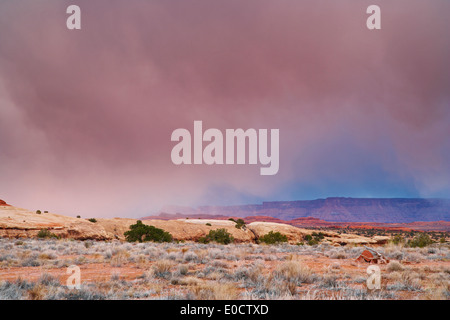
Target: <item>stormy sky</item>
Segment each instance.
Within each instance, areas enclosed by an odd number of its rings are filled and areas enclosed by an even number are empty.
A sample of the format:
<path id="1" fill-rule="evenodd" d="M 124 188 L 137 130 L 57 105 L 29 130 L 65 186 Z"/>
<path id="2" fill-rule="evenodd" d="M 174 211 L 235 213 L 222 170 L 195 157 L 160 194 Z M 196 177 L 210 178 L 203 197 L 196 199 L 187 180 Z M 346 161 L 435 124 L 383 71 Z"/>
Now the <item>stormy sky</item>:
<path id="1" fill-rule="evenodd" d="M 70 215 L 139 217 L 156 212 L 164 205 L 244 204 L 270 200 L 293 200 L 322 198 L 332 196 L 370 197 L 450 197 L 450 18 L 450 2 L 446 0 L 353 1 L 309 0 L 161 0 L 97 1 L 23 0 L 0 2 L 0 198 L 19 207 L 47 210 Z M 259 165 L 205 165 L 175 166 L 171 161 L 171 132 L 179 127 L 193 131 L 193 120 L 202 120 L 204 128 L 280 129 L 280 170 L 275 176 L 260 176 Z M 368 31 L 366 8 L 372 4 L 379 4 L 382 14 L 381 30 Z M 81 30 L 68 30 L 66 9 L 72 3 L 81 7 Z"/>

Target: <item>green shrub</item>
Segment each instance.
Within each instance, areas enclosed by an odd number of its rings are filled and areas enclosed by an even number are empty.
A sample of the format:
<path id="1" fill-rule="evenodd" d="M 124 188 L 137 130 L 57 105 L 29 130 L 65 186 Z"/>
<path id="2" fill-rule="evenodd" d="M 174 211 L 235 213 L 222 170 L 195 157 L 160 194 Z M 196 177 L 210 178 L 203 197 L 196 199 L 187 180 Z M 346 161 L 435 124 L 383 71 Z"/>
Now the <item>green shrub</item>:
<path id="1" fill-rule="evenodd" d="M 235 227 L 239 229 L 244 228 L 245 230 L 245 221 L 242 219 L 237 219 L 239 220 L 235 221 L 236 223 Z"/>
<path id="2" fill-rule="evenodd" d="M 418 235 L 413 239 L 408 242 L 408 246 L 413 247 L 418 247 L 422 248 L 433 243 L 432 239 L 430 237 L 427 233 L 422 233 Z"/>
<path id="3" fill-rule="evenodd" d="M 312 232 L 312 234 L 311 234 L 316 240 L 320 240 L 324 239 L 324 234 L 322 232 L 316 233 L 318 232 Z"/>
<path id="4" fill-rule="evenodd" d="M 198 242 L 203 243 L 216 242 L 222 244 L 228 244 L 234 241 L 234 239 L 231 235 L 226 229 L 222 228 L 223 229 L 210 230 L 208 234 L 204 237 L 199 238 Z"/>
<path id="5" fill-rule="evenodd" d="M 401 234 L 397 234 L 391 239 L 393 240 L 391 240 L 393 244 L 398 245 L 404 243 L 404 239 Z"/>
<path id="6" fill-rule="evenodd" d="M 58 238 L 60 237 L 53 233 L 52 233 L 47 229 L 42 229 L 38 232 L 37 237 L 40 238 Z"/>
<path id="7" fill-rule="evenodd" d="M 200 237 L 198 240 L 198 242 L 204 244 L 208 244 L 210 240 L 205 236 L 206 237 Z"/>
<path id="8" fill-rule="evenodd" d="M 36 213 L 37 214 L 41 214 L 41 210 L 37 210 Z"/>
<path id="9" fill-rule="evenodd" d="M 236 219 L 230 218 L 228 220 L 236 223 L 235 227 L 239 229 L 243 228 L 243 226 L 245 231 L 245 221 L 242 219 L 234 220 Z"/>
<path id="10" fill-rule="evenodd" d="M 305 235 L 304 239 L 305 239 L 308 245 L 315 245 L 319 243 L 321 239 L 325 238 L 324 237 L 323 233 L 320 232 L 320 233 L 313 232 L 311 235 Z"/>
<path id="11" fill-rule="evenodd" d="M 280 233 L 281 232 L 276 232 L 270 231 L 270 232 L 260 237 L 258 241 L 263 242 L 267 244 L 274 244 L 278 243 L 287 242 L 288 240 L 287 236 Z"/>
<path id="12" fill-rule="evenodd" d="M 211 226 L 211 224 L 210 223 L 206 223 L 207 226 Z"/>
<path id="13" fill-rule="evenodd" d="M 91 222 L 93 223 L 96 223 L 98 221 L 94 218 L 91 218 L 87 220 Z"/>
<path id="14" fill-rule="evenodd" d="M 174 239 L 170 233 L 156 227 L 143 224 L 141 220 L 137 220 L 136 224 L 130 226 L 130 230 L 125 232 L 124 235 L 127 241 L 132 242 L 138 241 L 139 242 L 145 242 L 149 241 L 158 242 L 170 242 Z"/>

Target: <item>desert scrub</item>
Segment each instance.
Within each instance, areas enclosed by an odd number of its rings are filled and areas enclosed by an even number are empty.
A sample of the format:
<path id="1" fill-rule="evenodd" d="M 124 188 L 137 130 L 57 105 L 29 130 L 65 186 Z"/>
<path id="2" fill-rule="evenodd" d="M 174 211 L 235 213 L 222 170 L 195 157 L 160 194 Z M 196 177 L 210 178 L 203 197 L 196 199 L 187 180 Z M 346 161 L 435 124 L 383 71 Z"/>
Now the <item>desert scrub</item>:
<path id="1" fill-rule="evenodd" d="M 390 272 L 399 271 L 403 271 L 404 269 L 402 265 L 398 262 L 394 261 L 391 261 L 387 266 L 387 271 Z"/>
<path id="2" fill-rule="evenodd" d="M 348 258 L 347 254 L 344 249 L 333 249 L 328 252 L 325 253 L 325 255 L 332 259 L 346 259 Z"/>
<path id="3" fill-rule="evenodd" d="M 375 300 L 396 299 L 396 295 L 394 293 L 383 290 L 370 291 L 366 289 L 354 288 L 348 287 L 344 287 L 339 290 L 330 292 L 326 291 L 316 290 L 311 290 L 304 294 L 299 297 L 300 300 Z"/>
<path id="4" fill-rule="evenodd" d="M 209 232 L 205 237 L 202 237 L 198 240 L 200 243 L 207 244 L 211 242 L 215 242 L 219 244 L 228 244 L 234 241 L 234 239 L 230 233 L 226 230 L 226 229 L 222 228 L 221 229 L 211 230 Z"/>
<path id="5" fill-rule="evenodd" d="M 315 279 L 314 275 L 311 269 L 303 265 L 297 261 L 288 261 L 284 262 L 275 269 L 274 275 L 280 277 L 285 280 L 294 282 L 299 285 L 302 283 L 312 283 Z"/>
<path id="6" fill-rule="evenodd" d="M 421 248 L 425 247 L 433 243 L 433 241 L 430 236 L 426 233 L 420 233 L 411 240 L 410 239 L 407 243 L 407 246 L 414 248 L 418 247 Z"/>
<path id="7" fill-rule="evenodd" d="M 279 276 L 280 275 L 275 272 L 264 275 L 260 274 L 257 279 L 254 283 L 254 287 L 251 291 L 252 296 L 258 299 L 281 299 L 279 298 L 288 299 L 292 299 L 296 295 L 298 283 L 297 283 L 296 279 L 292 278 L 287 279 Z"/>
<path id="8" fill-rule="evenodd" d="M 263 269 L 263 265 L 262 265 L 258 263 L 254 263 L 248 267 L 242 266 L 235 269 L 232 275 L 232 278 L 236 281 L 242 281 L 243 283 L 243 287 L 250 287 L 254 286 L 258 279 L 262 274 Z"/>
<path id="9" fill-rule="evenodd" d="M 30 282 L 19 279 L 15 281 L 5 281 L 0 283 L 0 300 L 85 300 L 114 298 L 112 296 L 105 295 L 91 288 L 86 287 L 79 290 L 71 290 L 61 286 L 57 280 L 51 276 L 44 274 L 37 282 Z"/>
<path id="10" fill-rule="evenodd" d="M 130 256 L 130 253 L 127 251 L 123 249 L 119 250 L 118 250 L 114 253 L 113 254 L 110 261 L 111 266 L 116 267 L 120 267 L 127 262 Z"/>
<path id="11" fill-rule="evenodd" d="M 393 251 L 387 254 L 386 257 L 389 259 L 393 259 L 398 260 L 400 261 L 404 259 L 405 255 L 405 253 L 399 250 L 395 250 L 397 251 Z"/>
<path id="12" fill-rule="evenodd" d="M 0 282 L 0 300 L 21 300 L 26 298 L 26 294 L 27 290 L 33 289 L 33 284 L 25 280 L 18 278 L 15 282 L 8 281 L 4 281 Z"/>
<path id="13" fill-rule="evenodd" d="M 322 276 L 319 282 L 316 286 L 318 288 L 330 290 L 341 290 L 345 288 L 346 288 L 345 282 L 337 280 L 340 278 L 336 275 L 334 274 L 324 274 L 326 275 Z"/>
<path id="14" fill-rule="evenodd" d="M 236 223 L 235 226 L 237 229 L 241 229 L 245 230 L 246 229 L 246 225 L 244 220 L 240 218 L 241 219 L 235 220 L 232 218 L 227 219 Z"/>
<path id="15" fill-rule="evenodd" d="M 396 290 L 403 291 L 422 291 L 422 288 L 418 273 L 408 272 L 410 271 L 403 271 L 405 272 L 401 273 L 400 278 L 396 283 L 387 285 L 386 289 L 389 290 L 398 291 Z"/>
<path id="16" fill-rule="evenodd" d="M 220 260 L 213 260 L 213 261 L 209 263 L 212 267 L 217 268 L 228 268 L 228 264 L 224 261 Z"/>
<path id="17" fill-rule="evenodd" d="M 59 238 L 56 234 L 52 233 L 47 229 L 42 229 L 38 232 L 37 237 L 40 238 Z"/>
<path id="18" fill-rule="evenodd" d="M 172 261 L 168 260 L 160 260 L 156 262 L 155 262 L 153 266 L 153 276 L 157 278 L 170 279 L 172 275 L 171 270 L 174 264 Z"/>
<path id="19" fill-rule="evenodd" d="M 281 232 L 276 232 L 270 231 L 270 232 L 262 236 L 258 239 L 260 243 L 261 242 L 267 244 L 276 244 L 286 242 L 288 241 L 288 239 L 286 235 L 279 233 Z"/>
<path id="20" fill-rule="evenodd" d="M 36 253 L 29 256 L 29 257 L 22 261 L 21 266 L 24 267 L 36 267 L 41 265 L 41 262 L 36 258 L 38 258 Z"/>
<path id="21" fill-rule="evenodd" d="M 176 274 L 178 276 L 186 276 L 188 274 L 189 268 L 187 265 L 179 265 L 177 269 Z"/>
<path id="22" fill-rule="evenodd" d="M 143 224 L 141 220 L 137 220 L 136 224 L 130 226 L 130 230 L 125 232 L 124 235 L 127 241 L 132 242 L 138 241 L 139 242 L 153 241 L 154 242 L 171 242 L 173 239 L 170 233 L 156 227 Z"/>
<path id="23" fill-rule="evenodd" d="M 341 264 L 334 262 L 336 263 L 332 263 L 328 268 L 329 271 L 332 272 L 340 272 L 341 270 Z"/>
<path id="24" fill-rule="evenodd" d="M 236 286 L 232 283 L 199 283 L 195 285 L 190 287 L 189 288 L 190 293 L 196 300 L 236 300 L 239 296 L 239 291 Z"/>
<path id="25" fill-rule="evenodd" d="M 324 234 L 321 232 L 318 233 L 313 231 L 311 235 L 305 235 L 304 239 L 307 243 L 307 244 L 311 246 L 319 244 L 324 238 Z"/>
<path id="26" fill-rule="evenodd" d="M 198 255 L 194 252 L 188 252 L 184 254 L 183 260 L 186 262 L 199 262 L 200 259 L 199 259 Z"/>
<path id="27" fill-rule="evenodd" d="M 224 259 L 225 257 L 225 252 L 219 248 L 212 248 L 207 251 L 207 255 L 212 259 Z"/>
<path id="28" fill-rule="evenodd" d="M 225 275 L 228 275 L 228 271 L 224 268 L 220 267 L 214 267 L 211 265 L 207 265 L 198 273 L 202 273 L 203 277 L 211 277 L 209 276 L 213 273 L 217 275 L 217 274 L 220 274 L 220 278 L 221 277 Z M 218 278 L 217 276 L 215 277 Z"/>
<path id="29" fill-rule="evenodd" d="M 40 254 L 39 254 L 38 258 L 41 260 L 53 260 L 57 258 L 57 256 L 54 252 L 50 251 L 46 251 L 44 252 Z"/>
<path id="30" fill-rule="evenodd" d="M 425 257 L 419 252 L 407 252 L 404 259 L 405 260 L 409 262 L 414 262 L 416 263 L 421 261 L 425 259 Z"/>

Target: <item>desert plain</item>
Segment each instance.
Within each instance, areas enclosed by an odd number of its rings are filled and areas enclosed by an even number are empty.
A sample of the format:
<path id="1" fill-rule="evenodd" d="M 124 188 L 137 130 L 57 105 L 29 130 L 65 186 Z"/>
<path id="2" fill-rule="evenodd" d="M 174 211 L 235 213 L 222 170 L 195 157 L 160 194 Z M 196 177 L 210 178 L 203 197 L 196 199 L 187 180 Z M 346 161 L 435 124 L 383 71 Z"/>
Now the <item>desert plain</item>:
<path id="1" fill-rule="evenodd" d="M 255 221 L 238 228 L 235 221 L 210 219 L 143 220 L 144 224 L 165 230 L 174 238 L 169 242 L 128 242 L 124 234 L 138 220 L 117 218 L 111 219 L 69 217 L 47 212 L 32 211 L 11 206 L 3 202 L 0 207 L 0 299 L 61 300 L 123 299 L 208 300 L 448 300 L 450 296 L 450 247 L 447 233 L 377 230 L 370 232 L 354 229 L 300 228 L 285 224 L 260 221 Z M 212 230 L 224 229 L 233 241 L 227 244 L 200 241 Z M 357 259 L 366 248 L 374 249 L 387 259 L 386 263 L 369 263 Z M 380 270 L 380 288 L 369 289 L 367 267 L 375 264 Z M 271 231 L 284 235 L 285 241 L 269 244 L 260 241 Z M 425 234 L 431 242 L 413 247 L 411 240 Z M 79 287 L 74 287 L 72 269 L 79 268 Z"/>

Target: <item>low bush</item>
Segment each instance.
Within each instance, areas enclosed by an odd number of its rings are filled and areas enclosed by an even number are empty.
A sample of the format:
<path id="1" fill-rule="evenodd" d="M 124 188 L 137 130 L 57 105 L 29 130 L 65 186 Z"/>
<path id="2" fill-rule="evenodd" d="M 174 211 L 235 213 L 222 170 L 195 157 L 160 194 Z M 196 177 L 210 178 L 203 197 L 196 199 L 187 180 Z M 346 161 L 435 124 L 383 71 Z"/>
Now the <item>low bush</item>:
<path id="1" fill-rule="evenodd" d="M 404 269 L 402 265 L 398 262 L 394 261 L 391 261 L 387 266 L 387 268 L 388 272 L 403 271 Z"/>
<path id="2" fill-rule="evenodd" d="M 222 228 L 223 229 L 210 230 L 208 234 L 204 237 L 199 238 L 198 242 L 203 243 L 205 243 L 214 242 L 222 244 L 228 244 L 234 241 L 234 239 L 232 236 L 226 229 Z"/>
<path id="3" fill-rule="evenodd" d="M 37 237 L 40 238 L 59 238 L 56 234 L 52 233 L 47 229 L 42 229 L 38 232 Z"/>
<path id="4" fill-rule="evenodd" d="M 270 232 L 264 235 L 259 238 L 259 241 L 268 244 L 273 244 L 287 242 L 288 240 L 287 236 L 280 233 L 281 232 L 276 232 L 270 231 Z"/>
<path id="5" fill-rule="evenodd" d="M 400 234 L 395 235 L 392 239 L 391 242 L 395 245 L 403 244 L 405 240 L 404 239 L 402 235 Z"/>
<path id="6" fill-rule="evenodd" d="M 143 224 L 141 220 L 137 220 L 136 224 L 130 226 L 130 230 L 125 232 L 124 235 L 127 241 L 132 242 L 145 242 L 149 241 L 158 242 L 170 242 L 174 239 L 170 233 L 156 227 Z"/>
<path id="7" fill-rule="evenodd" d="M 425 233 L 421 233 L 408 242 L 408 246 L 413 248 L 418 247 L 422 248 L 429 245 L 433 243 L 433 242 L 429 235 Z"/>
<path id="8" fill-rule="evenodd" d="M 230 221 L 236 222 L 235 227 L 239 229 L 243 228 L 245 231 L 246 226 L 245 225 L 245 221 L 242 219 L 235 220 L 232 218 L 227 219 Z"/>
<path id="9" fill-rule="evenodd" d="M 317 245 L 319 242 L 321 240 L 316 237 L 312 238 L 314 237 L 311 235 L 305 235 L 304 239 L 306 240 L 307 244 L 312 246 L 313 245 Z"/>
<path id="10" fill-rule="evenodd" d="M 236 223 L 235 227 L 239 229 L 243 228 L 244 230 L 245 228 L 245 223 L 243 219 L 238 219 L 236 222 Z"/>

